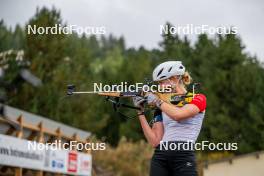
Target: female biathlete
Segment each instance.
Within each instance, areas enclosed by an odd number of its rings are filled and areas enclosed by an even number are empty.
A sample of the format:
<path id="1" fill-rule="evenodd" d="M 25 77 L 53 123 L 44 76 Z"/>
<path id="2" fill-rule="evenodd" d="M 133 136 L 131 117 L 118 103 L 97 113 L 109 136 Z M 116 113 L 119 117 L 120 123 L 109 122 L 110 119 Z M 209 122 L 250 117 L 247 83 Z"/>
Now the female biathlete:
<path id="1" fill-rule="evenodd" d="M 137 97 L 133 98 L 134 105 L 142 109 L 138 112 L 139 119 L 145 136 L 147 140 L 155 149 L 155 151 L 151 161 L 150 172 L 150 176 L 195 176 L 197 175 L 195 159 L 195 155 L 193 149 L 188 149 L 178 146 L 183 146 L 184 143 L 194 143 L 199 135 L 205 113 L 206 103 L 206 97 L 202 94 L 195 94 L 191 101 L 181 106 L 174 105 L 166 102 L 158 98 L 158 96 L 152 93 L 148 93 L 145 98 Z M 189 73 L 185 71 L 185 67 L 183 66 L 181 61 L 167 61 L 157 66 L 153 72 L 153 81 L 157 81 L 160 86 L 170 85 L 176 94 L 187 94 L 186 85 L 190 84 L 191 80 Z M 157 108 L 154 114 L 154 123 L 151 128 L 145 116 L 142 102 L 147 101 L 148 104 L 154 104 Z M 161 143 L 167 143 L 167 145 L 162 145 Z M 173 149 L 167 146 L 174 146 Z M 175 149 L 175 145 L 179 148 Z M 176 145 L 181 143 L 183 145 Z"/>

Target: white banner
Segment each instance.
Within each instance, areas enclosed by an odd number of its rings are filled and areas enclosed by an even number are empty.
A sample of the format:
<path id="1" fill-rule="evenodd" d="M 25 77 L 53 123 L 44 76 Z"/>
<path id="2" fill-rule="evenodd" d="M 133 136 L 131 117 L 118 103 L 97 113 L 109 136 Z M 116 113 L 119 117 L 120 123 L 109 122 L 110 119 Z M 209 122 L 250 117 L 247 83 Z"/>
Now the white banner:
<path id="1" fill-rule="evenodd" d="M 0 165 L 6 165 L 19 167 L 37 170 L 41 170 L 59 173 L 63 173 L 67 174 L 78 175 L 91 176 L 92 164 L 92 158 L 90 154 L 88 154 L 72 151 L 64 150 L 44 149 L 38 149 L 34 150 L 30 149 L 29 144 L 31 141 L 20 139 L 10 136 L 0 134 Z"/>

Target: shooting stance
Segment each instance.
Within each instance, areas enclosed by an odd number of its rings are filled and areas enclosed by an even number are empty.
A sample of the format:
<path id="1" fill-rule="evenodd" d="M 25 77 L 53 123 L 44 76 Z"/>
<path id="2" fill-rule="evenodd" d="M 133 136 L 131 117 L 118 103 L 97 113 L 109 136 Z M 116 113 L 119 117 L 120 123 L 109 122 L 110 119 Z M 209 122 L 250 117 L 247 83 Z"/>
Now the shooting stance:
<path id="1" fill-rule="evenodd" d="M 145 136 L 147 140 L 155 149 L 155 151 L 151 161 L 150 176 L 193 176 L 197 175 L 196 167 L 195 154 L 193 149 L 183 149 L 183 147 L 173 148 L 164 148 L 162 144 L 167 143 L 167 146 L 184 146 L 182 145 L 176 145 L 182 143 L 189 143 L 194 144 L 200 132 L 205 113 L 206 105 L 206 97 L 202 94 L 192 94 L 192 97 L 190 101 L 184 98 L 175 103 L 170 103 L 161 99 L 155 93 L 149 93 L 142 97 L 138 96 L 133 98 L 134 105 L 139 108 L 138 113 L 139 119 Z M 185 67 L 183 66 L 181 61 L 169 61 L 161 64 L 156 67 L 153 72 L 153 81 L 158 82 L 160 86 L 170 85 L 172 88 L 172 92 L 181 95 L 190 95 L 191 93 L 186 91 L 186 86 L 191 83 L 191 78 L 188 72 L 185 71 Z M 156 108 L 154 115 L 154 123 L 151 127 L 145 117 L 143 104 L 146 100 L 149 105 L 154 105 Z"/>

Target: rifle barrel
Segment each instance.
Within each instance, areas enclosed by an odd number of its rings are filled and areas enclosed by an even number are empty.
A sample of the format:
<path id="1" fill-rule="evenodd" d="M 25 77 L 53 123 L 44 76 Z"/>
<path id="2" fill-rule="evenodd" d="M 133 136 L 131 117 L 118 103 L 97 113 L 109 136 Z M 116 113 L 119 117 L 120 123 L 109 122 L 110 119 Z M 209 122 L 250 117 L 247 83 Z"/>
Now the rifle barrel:
<path id="1" fill-rule="evenodd" d="M 115 92 L 117 91 L 113 92 L 101 92 L 87 91 L 79 91 L 77 92 L 71 92 L 71 94 L 96 94 L 104 96 L 121 97 L 119 96 L 121 96 L 120 92 Z"/>

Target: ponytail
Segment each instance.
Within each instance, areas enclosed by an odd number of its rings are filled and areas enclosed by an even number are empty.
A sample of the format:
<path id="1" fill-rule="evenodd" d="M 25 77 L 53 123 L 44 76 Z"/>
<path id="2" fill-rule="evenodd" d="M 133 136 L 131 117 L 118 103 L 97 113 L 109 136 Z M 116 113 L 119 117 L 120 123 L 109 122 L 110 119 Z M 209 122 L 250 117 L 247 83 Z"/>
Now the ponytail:
<path id="1" fill-rule="evenodd" d="M 189 85 L 192 81 L 192 79 L 189 73 L 190 72 L 185 71 L 184 75 L 182 76 L 182 80 L 184 85 Z"/>

